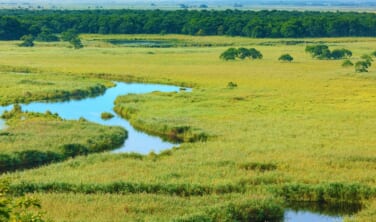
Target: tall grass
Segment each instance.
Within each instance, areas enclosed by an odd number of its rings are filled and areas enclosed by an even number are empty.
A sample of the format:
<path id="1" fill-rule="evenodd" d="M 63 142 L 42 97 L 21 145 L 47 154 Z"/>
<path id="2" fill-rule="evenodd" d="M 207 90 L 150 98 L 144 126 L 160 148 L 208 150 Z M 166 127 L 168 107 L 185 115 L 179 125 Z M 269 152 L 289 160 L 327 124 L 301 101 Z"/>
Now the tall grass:
<path id="1" fill-rule="evenodd" d="M 110 127 L 83 121 L 71 121 L 64 120 L 55 114 L 48 112 L 46 114 L 36 113 L 23 113 L 19 106 L 15 105 L 13 110 L 4 112 L 2 117 L 7 119 L 7 128 L 0 133 L 0 172 L 4 172 L 40 166 L 53 162 L 57 162 L 80 155 L 85 155 L 95 152 L 100 152 L 113 149 L 121 145 L 127 137 L 127 132 L 123 129 L 119 127 Z"/>
<path id="2" fill-rule="evenodd" d="M 165 134 L 184 142 L 180 147 L 159 157 L 153 154 L 141 157 L 137 155 L 119 156 L 108 154 L 91 155 L 35 169 L 5 175 L 13 178 L 15 184 L 60 184 L 79 184 L 103 186 L 119 182 L 124 183 L 167 186 L 173 184 L 188 184 L 211 189 L 239 184 L 245 188 L 234 192 L 258 193 L 294 200 L 336 202 L 362 201 L 369 207 L 358 213 L 359 218 L 370 218 L 375 207 L 373 203 L 376 173 L 374 162 L 376 106 L 375 67 L 371 67 L 368 74 L 358 74 L 351 68 L 342 68 L 342 61 L 315 60 L 304 52 L 305 44 L 326 43 L 333 49 L 347 48 L 353 52 L 352 61 L 358 61 L 361 55 L 371 53 L 376 46 L 376 40 L 371 38 L 295 39 L 256 39 L 224 37 L 146 36 L 95 36 L 85 35 L 82 40 L 87 47 L 81 50 L 70 50 L 61 45 L 38 45 L 33 49 L 18 48 L 13 42 L 0 42 L 0 55 L 7 58 L 0 61 L 0 65 L 14 67 L 26 67 L 44 73 L 55 73 L 66 74 L 67 79 L 80 76 L 131 81 L 154 82 L 194 87 L 191 93 L 152 93 L 145 95 L 129 95 L 118 99 L 116 109 L 134 125 L 141 129 L 160 135 Z M 133 210 L 131 220 L 141 219 L 155 221 L 164 221 L 168 218 L 184 219 L 197 216 L 208 217 L 200 206 L 209 203 L 214 207 L 210 199 L 217 194 L 208 192 L 201 203 L 195 202 L 197 196 L 190 196 L 185 203 L 195 207 L 170 210 L 142 195 L 132 203 L 144 203 L 146 210 Z M 209 42 L 213 47 L 143 48 L 114 47 L 99 41 L 105 39 L 123 38 L 176 39 L 201 43 Z M 80 220 L 97 220 L 95 212 L 101 207 L 96 204 L 101 198 L 81 194 L 75 199 L 71 193 L 58 194 L 40 193 L 40 197 L 47 203 L 52 203 L 58 199 L 71 198 L 70 201 L 58 203 L 70 210 L 83 198 L 91 207 L 87 210 L 95 213 L 73 211 Z M 229 44 L 238 47 L 256 47 L 265 57 L 259 61 L 223 61 L 219 59 L 220 53 L 227 49 Z M 54 204 L 45 208 L 55 218 L 72 218 L 54 210 Z M 279 63 L 278 56 L 288 53 L 294 57 L 293 63 Z M 156 194 L 157 198 L 167 200 L 174 205 L 174 196 Z M 242 193 L 231 193 L 233 203 L 243 200 Z M 206 139 L 190 139 L 202 133 L 206 135 Z M 124 215 L 124 209 L 117 208 L 115 214 Z M 229 82 L 236 83 L 237 87 L 227 88 Z M 107 208 L 107 216 L 115 213 Z M 76 84 L 81 86 L 82 82 L 77 79 Z M 106 199 L 107 207 L 112 200 Z"/>

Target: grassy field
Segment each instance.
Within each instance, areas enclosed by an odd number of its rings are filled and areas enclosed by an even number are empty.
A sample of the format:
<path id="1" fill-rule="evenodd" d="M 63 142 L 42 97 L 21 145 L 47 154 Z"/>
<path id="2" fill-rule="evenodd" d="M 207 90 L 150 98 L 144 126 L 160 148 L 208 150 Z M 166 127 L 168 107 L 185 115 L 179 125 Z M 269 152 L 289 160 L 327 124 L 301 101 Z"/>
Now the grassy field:
<path id="1" fill-rule="evenodd" d="M 85 155 L 95 152 L 100 152 L 113 149 L 121 145 L 127 136 L 127 132 L 123 129 L 119 127 L 115 127 L 103 126 L 85 121 L 63 120 L 55 114 L 48 113 L 44 114 L 34 113 L 25 113 L 14 108 L 12 111 L 4 113 L 3 117 L 7 117 L 6 128 L 1 130 L 0 137 L 0 172 L 3 172 L 35 167 L 49 163 L 62 161 L 80 155 Z"/>
<path id="2" fill-rule="evenodd" d="M 171 35 L 131 35 L 113 36 L 83 35 L 83 42 L 87 47 L 80 50 L 72 50 L 62 43 L 53 44 L 39 43 L 33 49 L 16 47 L 16 42 L 0 42 L 0 66 L 16 69 L 26 68 L 43 74 L 54 73 L 71 78 L 77 76 L 98 77 L 129 81 L 154 82 L 194 87 L 191 93 L 152 93 L 145 95 L 131 95 L 119 98 L 116 105 L 117 110 L 136 127 L 155 134 L 171 135 L 180 133 L 188 141 L 196 135 L 205 135 L 205 139 L 193 142 L 184 142 L 179 148 L 157 155 L 153 153 L 144 157 L 137 155 L 95 154 L 31 170 L 3 175 L 11 178 L 20 191 L 35 191 L 43 204 L 48 216 L 58 221 L 120 221 L 124 218 L 136 221 L 164 221 L 168 219 L 187 217 L 213 211 L 201 210 L 202 204 L 212 209 L 222 209 L 217 203 L 242 203 L 258 198 L 277 203 L 282 199 L 298 201 L 351 202 L 363 202 L 365 208 L 352 220 L 363 221 L 372 221 L 376 211 L 375 203 L 376 195 L 376 144 L 374 123 L 376 119 L 376 68 L 371 66 L 368 73 L 355 73 L 354 68 L 342 68 L 340 60 L 315 60 L 304 52 L 305 45 L 326 42 L 331 49 L 346 48 L 353 52 L 352 62 L 357 62 L 362 54 L 369 54 L 376 49 L 376 38 L 298 39 L 254 39 L 231 37 L 198 37 Z M 156 48 L 118 47 L 99 39 L 161 39 L 188 42 L 184 47 Z M 265 56 L 262 60 L 224 61 L 219 59 L 219 55 L 229 47 L 255 47 Z M 279 62 L 278 57 L 286 52 L 295 57 L 292 63 Z M 226 87 L 230 81 L 239 85 L 234 88 Z M 59 210 L 53 206 L 58 205 L 65 210 Z M 79 196 L 72 194 L 73 188 Z"/>
<path id="3" fill-rule="evenodd" d="M 0 89 L 1 93 L 0 100 L 0 105 L 7 105 L 17 103 L 27 103 L 32 101 L 53 100 L 66 100 L 83 98 L 89 96 L 96 96 L 104 92 L 106 88 L 113 86 L 113 82 L 79 76 L 65 76 L 52 73 L 43 74 L 33 72 L 38 72 L 37 70 L 24 67 L 20 67 L 0 66 L 0 74 L 1 78 Z"/>

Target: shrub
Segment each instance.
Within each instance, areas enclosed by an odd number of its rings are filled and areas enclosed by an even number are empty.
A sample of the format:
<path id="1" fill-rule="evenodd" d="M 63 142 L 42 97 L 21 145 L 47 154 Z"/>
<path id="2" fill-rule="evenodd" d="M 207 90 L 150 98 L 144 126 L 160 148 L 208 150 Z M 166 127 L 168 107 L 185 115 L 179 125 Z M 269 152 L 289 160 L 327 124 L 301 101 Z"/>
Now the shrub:
<path id="1" fill-rule="evenodd" d="M 280 56 L 278 60 L 280 61 L 284 61 L 289 62 L 293 61 L 293 57 L 289 54 L 284 54 Z"/>
<path id="2" fill-rule="evenodd" d="M 115 116 L 111 113 L 107 112 L 103 112 L 102 114 L 101 112 L 101 118 L 105 120 L 107 120 L 112 118 Z"/>
<path id="3" fill-rule="evenodd" d="M 370 63 L 366 61 L 359 61 L 355 63 L 355 71 L 358 72 L 368 72 L 368 69 L 370 65 Z"/>
<path id="4" fill-rule="evenodd" d="M 245 48 L 237 48 L 239 49 L 234 48 L 230 48 L 228 49 L 220 55 L 220 58 L 224 60 L 235 60 L 236 58 L 243 59 L 249 58 L 252 59 L 262 59 L 263 57 L 262 53 L 256 49 L 254 48 L 247 49 Z"/>
<path id="5" fill-rule="evenodd" d="M 20 38 L 20 40 L 24 41 L 18 45 L 21 47 L 33 47 L 34 45 L 34 37 L 31 35 L 25 35 Z"/>
<path id="6" fill-rule="evenodd" d="M 40 33 L 37 35 L 36 40 L 39 41 L 50 42 L 59 41 L 59 38 L 57 36 L 52 33 L 52 30 L 46 27 L 43 27 Z"/>
<path id="7" fill-rule="evenodd" d="M 352 52 L 350 50 L 346 49 L 336 49 L 331 52 L 329 49 L 330 48 L 326 45 L 321 44 L 319 45 L 307 46 L 305 50 L 306 52 L 310 53 L 313 58 L 322 59 L 339 59 L 348 58 L 352 56 Z"/>
<path id="8" fill-rule="evenodd" d="M 220 55 L 220 58 L 227 61 L 228 60 L 235 60 L 236 57 L 238 53 L 237 49 L 233 48 L 230 48 L 228 49 Z"/>
<path id="9" fill-rule="evenodd" d="M 198 222 L 221 221 L 225 222 L 236 221 L 250 221 L 254 222 L 277 221 L 282 221 L 284 214 L 284 209 L 280 201 L 272 199 L 268 199 L 264 200 L 249 200 L 238 202 L 232 202 L 221 206 L 208 208 L 205 212 L 188 215 L 178 218 L 176 218 L 172 221 L 177 222 Z"/>
<path id="10" fill-rule="evenodd" d="M 362 59 L 367 62 L 368 62 L 369 66 L 371 66 L 371 62 L 373 61 L 372 57 L 369 55 L 365 54 L 361 56 L 361 60 Z"/>
<path id="11" fill-rule="evenodd" d="M 255 59 L 261 59 L 263 58 L 263 54 L 262 56 L 261 52 L 254 48 L 250 48 L 249 50 L 250 58 Z"/>
<path id="12" fill-rule="evenodd" d="M 9 189 L 10 189 L 10 185 L 9 181 L 0 180 L 0 221 L 6 221 L 29 222 L 44 222 L 43 215 L 39 210 L 41 207 L 40 201 L 38 199 L 27 197 L 18 197 L 16 198 L 10 194 Z"/>
<path id="13" fill-rule="evenodd" d="M 309 52 L 313 58 L 323 59 L 327 59 L 330 58 L 330 54 L 331 54 L 328 46 L 327 45 L 319 44 L 321 45 L 308 46 L 307 45 L 305 50 L 308 54 Z"/>
<path id="14" fill-rule="evenodd" d="M 227 87 L 227 88 L 232 89 L 237 87 L 238 85 L 236 83 L 232 82 L 228 82 Z"/>
<path id="15" fill-rule="evenodd" d="M 339 59 L 348 58 L 352 56 L 352 52 L 350 50 L 344 49 L 336 49 L 331 52 L 331 58 L 334 59 Z"/>
<path id="16" fill-rule="evenodd" d="M 83 48 L 83 45 L 80 39 L 78 38 L 79 37 L 75 38 L 69 41 L 72 45 L 74 48 L 75 49 L 79 49 Z"/>
<path id="17" fill-rule="evenodd" d="M 312 201 L 322 203 L 334 203 L 338 202 L 349 203 L 358 203 L 364 200 L 376 197 L 376 189 L 364 185 L 358 184 L 334 183 L 330 183 L 326 184 L 319 184 L 315 185 L 303 184 L 287 184 L 280 188 L 276 188 L 274 191 L 279 195 L 289 201 Z"/>
<path id="18" fill-rule="evenodd" d="M 370 55 L 365 54 L 361 56 L 361 58 L 362 60 L 355 63 L 355 71 L 358 72 L 368 72 L 368 69 L 372 64 L 373 59 L 372 58 Z"/>
<path id="19" fill-rule="evenodd" d="M 238 166 L 242 169 L 249 170 L 254 170 L 263 172 L 266 171 L 270 171 L 275 170 L 277 169 L 277 165 L 273 163 L 266 163 L 250 162 L 252 163 L 247 163 L 241 164 Z"/>
<path id="20" fill-rule="evenodd" d="M 355 65 L 349 60 L 347 59 L 343 61 L 342 66 L 343 67 L 349 67 Z"/>

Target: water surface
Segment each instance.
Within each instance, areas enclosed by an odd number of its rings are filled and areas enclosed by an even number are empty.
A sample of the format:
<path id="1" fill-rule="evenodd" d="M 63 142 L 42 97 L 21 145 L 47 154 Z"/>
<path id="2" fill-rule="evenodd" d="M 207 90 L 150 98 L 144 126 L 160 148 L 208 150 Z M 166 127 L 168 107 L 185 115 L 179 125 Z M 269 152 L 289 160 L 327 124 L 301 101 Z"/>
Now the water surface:
<path id="1" fill-rule="evenodd" d="M 159 48 L 159 47 L 163 48 L 175 46 L 174 45 L 172 41 L 162 40 L 108 40 L 108 42 L 115 45 L 133 47 L 146 47 Z"/>
<path id="2" fill-rule="evenodd" d="M 118 126 L 125 128 L 128 132 L 128 138 L 123 145 L 123 146 L 118 149 L 114 150 L 114 152 L 135 152 L 143 154 L 146 154 L 152 151 L 157 152 L 174 147 L 176 144 L 164 141 L 158 137 L 149 135 L 145 133 L 138 131 L 131 126 L 128 121 L 122 118 L 113 111 L 115 98 L 121 95 L 150 93 L 154 91 L 169 92 L 179 91 L 180 87 L 165 85 L 155 84 L 125 83 L 117 82 L 115 87 L 107 89 L 103 95 L 93 98 L 88 98 L 80 100 L 73 100 L 61 102 L 53 102 L 49 103 L 45 102 L 33 102 L 29 104 L 22 104 L 22 110 L 27 111 L 40 112 L 44 113 L 48 110 L 54 113 L 58 113 L 61 118 L 72 120 L 77 120 L 82 117 L 89 121 L 105 125 Z M 101 112 L 108 112 L 113 114 L 116 116 L 109 120 L 105 120 L 101 119 Z M 8 106 L 4 107 L 0 107 L 0 114 L 5 110 L 12 110 L 12 106 Z M 4 121 L 0 122 L 0 127 L 4 125 Z"/>

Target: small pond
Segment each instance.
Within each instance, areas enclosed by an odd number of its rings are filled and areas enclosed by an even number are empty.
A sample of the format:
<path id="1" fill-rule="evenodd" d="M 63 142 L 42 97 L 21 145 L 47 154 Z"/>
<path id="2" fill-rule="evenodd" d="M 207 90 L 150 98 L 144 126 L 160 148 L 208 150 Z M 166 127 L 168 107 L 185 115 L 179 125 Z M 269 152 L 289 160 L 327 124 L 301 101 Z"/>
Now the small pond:
<path id="1" fill-rule="evenodd" d="M 361 204 L 318 204 L 314 202 L 298 202 L 296 203 L 290 203 L 285 212 L 284 218 L 284 222 L 342 222 L 344 216 L 350 216 L 358 212 L 361 208 Z"/>
<path id="2" fill-rule="evenodd" d="M 109 43 L 120 46 L 135 47 L 141 47 L 160 48 L 165 48 L 172 47 L 175 45 L 174 41 L 162 40 L 107 40 Z"/>

